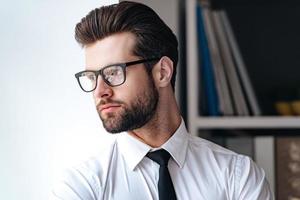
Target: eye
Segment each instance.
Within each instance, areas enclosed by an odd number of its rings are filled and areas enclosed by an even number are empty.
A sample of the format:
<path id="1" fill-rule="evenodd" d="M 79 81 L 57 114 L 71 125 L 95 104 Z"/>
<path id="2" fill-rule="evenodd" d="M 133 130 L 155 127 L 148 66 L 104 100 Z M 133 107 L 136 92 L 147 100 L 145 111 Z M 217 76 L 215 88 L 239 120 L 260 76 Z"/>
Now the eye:
<path id="1" fill-rule="evenodd" d="M 91 72 L 85 72 L 80 75 L 83 77 L 84 77 L 89 80 L 94 81 L 96 78 L 95 74 Z"/>
<path id="2" fill-rule="evenodd" d="M 111 68 L 107 68 L 106 73 L 106 75 L 110 76 L 114 76 L 119 74 L 119 70 L 118 67 L 109 67 Z"/>
<path id="3" fill-rule="evenodd" d="M 104 79 L 111 85 L 117 85 L 121 84 L 124 80 L 124 75 L 123 70 L 121 66 L 115 65 L 117 66 L 110 66 L 104 69 L 103 72 Z"/>
<path id="4" fill-rule="evenodd" d="M 92 81 L 93 81 L 95 80 L 95 76 L 91 74 L 90 74 L 86 76 L 88 77 L 87 78 Z"/>
<path id="5" fill-rule="evenodd" d="M 122 72 L 122 68 L 119 66 L 111 66 L 107 68 L 103 71 L 103 73 L 105 76 L 106 77 L 112 77 L 120 75 Z"/>

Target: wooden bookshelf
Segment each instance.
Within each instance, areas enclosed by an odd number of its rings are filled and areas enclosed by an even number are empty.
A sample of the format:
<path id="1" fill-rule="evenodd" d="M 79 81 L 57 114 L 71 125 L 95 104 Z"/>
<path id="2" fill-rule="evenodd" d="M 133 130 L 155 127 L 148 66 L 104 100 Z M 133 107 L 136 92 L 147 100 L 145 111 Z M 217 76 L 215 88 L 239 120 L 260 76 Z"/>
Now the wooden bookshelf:
<path id="1" fill-rule="evenodd" d="M 198 117 L 195 121 L 195 125 L 200 129 L 218 128 L 218 129 L 222 128 L 223 129 L 231 129 L 235 128 L 242 129 L 270 129 L 279 128 L 277 129 L 295 128 L 300 129 L 300 117 L 278 117 L 274 116 L 276 117 Z"/>
<path id="2" fill-rule="evenodd" d="M 198 111 L 199 105 L 199 90 L 200 84 L 199 75 L 198 50 L 197 46 L 196 15 L 196 10 L 195 8 L 196 0 L 186 0 L 186 43 L 187 47 L 186 51 L 187 71 L 187 110 L 188 126 L 191 133 L 197 133 L 197 129 L 212 128 L 247 128 L 251 129 L 260 128 L 300 128 L 300 118 L 298 117 L 265 116 L 242 117 L 238 116 L 229 117 L 225 116 L 223 117 L 210 117 L 200 116 Z M 259 83 L 255 82 L 253 83 L 259 88 L 266 87 L 263 81 L 271 77 L 276 77 L 268 81 L 277 82 L 276 78 L 281 82 L 272 85 L 268 83 L 271 87 L 275 87 L 281 84 L 284 85 L 292 84 L 298 81 L 298 78 L 293 75 L 298 74 L 295 65 L 293 69 L 292 68 L 293 63 L 289 60 L 295 59 L 295 54 L 291 54 L 291 58 L 286 60 L 287 66 L 281 65 L 287 69 L 292 69 L 292 75 L 287 76 L 286 79 L 282 78 L 279 80 L 278 77 L 286 75 L 285 71 L 280 71 L 272 65 L 270 66 L 269 75 L 265 72 L 267 68 L 262 69 L 261 74 L 258 68 L 255 72 L 254 76 L 258 77 L 260 75 L 266 78 L 255 78 L 255 81 L 259 81 Z M 243 5 L 243 8 L 250 4 L 241 4 L 236 1 L 227 1 L 227 4 L 240 6 Z M 251 68 L 259 63 L 259 62 L 252 62 Z M 269 1 L 262 1 L 264 5 L 268 5 Z M 258 37 L 256 36 L 252 36 L 250 32 L 248 38 Z M 287 53 L 283 55 L 288 58 L 289 54 Z M 278 75 L 274 75 L 274 73 L 281 73 Z M 271 11 L 274 12 L 273 6 Z M 250 3 L 250 1 L 246 1 L 244 2 Z M 260 7 L 258 11 L 262 11 Z M 234 13 L 236 17 L 238 13 Z M 250 5 L 253 6 L 254 2 Z M 220 5 L 224 5 L 224 2 Z M 236 11 L 236 8 L 232 10 Z M 216 0 L 215 2 L 220 2 Z M 266 52 L 266 57 L 268 56 Z M 245 39 L 247 36 L 244 36 Z M 265 106 L 267 103 L 264 103 Z"/>
<path id="3" fill-rule="evenodd" d="M 214 7 L 219 9 L 224 7 L 228 7 L 236 24 L 246 24 L 251 27 L 256 29 L 243 30 L 244 26 L 237 26 L 239 38 L 243 43 L 245 51 L 248 57 L 254 51 L 255 56 L 260 55 L 255 59 L 246 59 L 254 69 L 249 75 L 260 96 L 259 100 L 262 100 L 263 110 L 268 112 L 271 107 L 266 98 L 261 96 L 267 94 L 269 89 L 280 91 L 287 86 L 295 86 L 300 82 L 298 74 L 300 74 L 298 59 L 297 49 L 300 43 L 297 35 L 299 31 L 295 22 L 297 18 L 300 8 L 299 1 L 268 1 L 264 0 L 260 1 L 244 0 L 213 0 Z M 235 130 L 239 129 L 246 130 L 252 130 L 248 133 L 253 133 L 256 162 L 265 169 L 269 182 L 274 192 L 276 191 L 275 162 L 275 135 L 272 135 L 272 131 L 260 131 L 263 130 L 277 130 L 284 135 L 284 131 L 288 132 L 289 136 L 292 134 L 299 135 L 298 130 L 300 130 L 300 117 L 295 117 L 271 116 L 269 112 L 264 116 L 232 116 L 210 117 L 199 115 L 199 92 L 200 85 L 197 41 L 195 0 L 186 0 L 186 43 L 187 47 L 186 51 L 187 73 L 187 122 L 190 133 L 196 135 L 204 131 L 211 130 Z M 263 26 L 270 28 L 261 33 L 259 32 Z M 259 43 L 256 50 L 254 44 L 257 36 Z M 257 24 L 252 21 L 252 26 L 248 24 L 252 20 L 256 20 Z M 287 17 L 285 24 L 282 16 Z M 276 51 L 283 51 L 279 56 Z M 266 40 L 260 38 L 269 36 Z M 260 58 L 261 52 L 265 52 Z M 244 17 L 239 17 L 240 13 Z M 280 7 L 282 12 L 279 14 Z M 275 41 L 273 46 L 272 39 Z M 254 131 L 257 130 L 258 136 Z M 267 133 L 264 137 L 263 133 Z"/>

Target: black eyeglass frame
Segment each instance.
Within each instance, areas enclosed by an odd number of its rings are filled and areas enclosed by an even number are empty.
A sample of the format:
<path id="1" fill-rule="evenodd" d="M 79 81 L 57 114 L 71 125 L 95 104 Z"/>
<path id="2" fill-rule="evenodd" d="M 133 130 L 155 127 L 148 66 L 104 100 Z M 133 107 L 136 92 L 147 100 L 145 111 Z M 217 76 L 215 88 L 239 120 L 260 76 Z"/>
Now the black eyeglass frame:
<path id="1" fill-rule="evenodd" d="M 112 87 L 114 87 L 122 85 L 126 80 L 126 67 L 131 66 L 138 64 L 149 62 L 157 61 L 161 58 L 152 58 L 148 59 L 144 59 L 132 61 L 124 63 L 119 63 L 108 65 L 104 67 L 99 70 L 87 70 L 81 71 L 75 74 L 75 76 L 81 89 L 85 92 L 90 92 L 94 91 L 97 87 L 98 80 L 98 76 L 101 75 L 103 81 L 108 85 Z M 115 85 L 111 85 L 103 76 L 103 70 L 112 66 L 118 66 L 122 68 L 124 79 L 120 84 Z M 96 78 L 95 83 L 95 87 L 91 90 L 88 91 L 83 88 L 80 82 L 79 78 L 80 78 L 82 73 L 86 73 L 84 72 L 92 72 L 95 74 Z"/>

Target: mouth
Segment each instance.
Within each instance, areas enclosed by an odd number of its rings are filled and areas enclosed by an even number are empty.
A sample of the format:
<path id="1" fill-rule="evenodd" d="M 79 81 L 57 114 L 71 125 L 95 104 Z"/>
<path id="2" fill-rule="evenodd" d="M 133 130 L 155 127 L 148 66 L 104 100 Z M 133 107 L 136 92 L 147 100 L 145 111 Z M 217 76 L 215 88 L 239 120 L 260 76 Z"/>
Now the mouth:
<path id="1" fill-rule="evenodd" d="M 98 110 L 102 113 L 111 112 L 117 111 L 116 110 L 121 107 L 121 105 L 117 104 L 106 104 L 102 105 L 98 108 L 101 108 Z"/>

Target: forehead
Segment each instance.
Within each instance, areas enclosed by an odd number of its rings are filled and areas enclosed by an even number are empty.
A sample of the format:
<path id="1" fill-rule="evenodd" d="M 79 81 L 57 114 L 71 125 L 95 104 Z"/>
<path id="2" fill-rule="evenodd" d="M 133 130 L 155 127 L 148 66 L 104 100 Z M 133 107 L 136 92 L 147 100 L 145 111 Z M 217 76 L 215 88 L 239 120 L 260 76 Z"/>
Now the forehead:
<path id="1" fill-rule="evenodd" d="M 98 69 L 110 64 L 122 62 L 127 62 L 134 58 L 133 52 L 133 48 L 135 44 L 136 37 L 131 33 L 126 32 L 114 34 L 96 42 L 85 47 L 85 60 L 87 69 Z"/>

